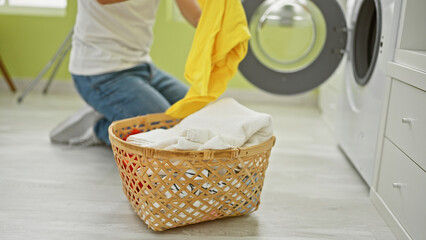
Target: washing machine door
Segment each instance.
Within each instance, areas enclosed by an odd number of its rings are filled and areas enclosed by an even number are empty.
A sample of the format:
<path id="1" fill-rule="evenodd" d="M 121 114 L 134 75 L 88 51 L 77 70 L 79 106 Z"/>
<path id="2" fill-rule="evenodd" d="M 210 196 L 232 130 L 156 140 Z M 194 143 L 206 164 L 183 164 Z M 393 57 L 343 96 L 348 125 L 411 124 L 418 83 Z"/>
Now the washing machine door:
<path id="1" fill-rule="evenodd" d="M 328 79 L 338 66 L 344 55 L 347 39 L 346 23 L 345 16 L 337 0 L 246 0 L 242 2 L 246 13 L 250 31 L 252 35 L 249 44 L 247 55 L 240 64 L 240 72 L 252 83 L 259 88 L 272 93 L 287 95 L 302 93 L 315 88 Z"/>

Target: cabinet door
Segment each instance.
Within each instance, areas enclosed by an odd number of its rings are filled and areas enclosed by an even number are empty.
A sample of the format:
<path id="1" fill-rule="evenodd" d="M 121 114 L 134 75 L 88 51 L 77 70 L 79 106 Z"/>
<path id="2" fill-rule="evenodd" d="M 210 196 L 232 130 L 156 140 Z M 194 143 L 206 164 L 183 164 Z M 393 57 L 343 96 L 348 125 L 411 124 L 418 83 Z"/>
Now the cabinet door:
<path id="1" fill-rule="evenodd" d="M 386 130 L 386 136 L 421 167 L 426 171 L 426 92 L 397 80 L 393 80 L 392 84 Z"/>
<path id="2" fill-rule="evenodd" d="M 420 240 L 425 239 L 426 233 L 426 173 L 385 137 L 378 184 L 378 192 L 384 201 L 398 219 L 402 225 L 414 240 Z"/>

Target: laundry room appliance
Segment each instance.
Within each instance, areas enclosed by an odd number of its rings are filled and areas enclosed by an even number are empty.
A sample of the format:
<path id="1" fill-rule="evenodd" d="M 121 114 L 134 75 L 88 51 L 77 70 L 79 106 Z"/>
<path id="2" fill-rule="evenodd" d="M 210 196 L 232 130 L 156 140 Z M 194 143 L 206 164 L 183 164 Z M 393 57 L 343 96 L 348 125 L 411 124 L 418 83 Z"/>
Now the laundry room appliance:
<path id="1" fill-rule="evenodd" d="M 348 14 L 345 16 L 337 0 L 245 0 L 243 2 L 252 36 L 247 55 L 240 65 L 240 71 L 247 80 L 262 90 L 275 94 L 294 95 L 312 90 L 328 80 L 344 58 L 348 66 L 345 70 L 345 88 L 339 99 L 337 115 L 336 137 L 339 145 L 368 184 L 371 182 L 374 165 L 374 158 L 380 118 L 383 93 L 386 63 L 391 57 L 395 43 L 397 25 L 399 16 L 396 10 L 401 0 L 348 0 Z"/>
<path id="2" fill-rule="evenodd" d="M 341 149 L 351 161 L 367 184 L 371 186 L 373 177 L 382 109 L 385 95 L 386 83 L 389 79 L 386 71 L 388 62 L 392 60 L 394 56 L 398 32 L 398 27 L 402 1 L 398 0 L 348 0 L 348 14 L 347 25 L 349 30 L 347 62 L 344 86 L 338 101 L 336 117 L 336 138 Z"/>
<path id="3" fill-rule="evenodd" d="M 257 87 L 265 91 L 277 94 L 291 95 L 305 92 L 315 88 L 328 79 L 335 70 L 344 56 L 347 36 L 345 16 L 337 0 L 244 0 L 243 4 L 247 17 L 250 31 L 252 35 L 249 44 L 249 48 L 246 56 L 240 64 L 239 69 L 243 76 Z"/>

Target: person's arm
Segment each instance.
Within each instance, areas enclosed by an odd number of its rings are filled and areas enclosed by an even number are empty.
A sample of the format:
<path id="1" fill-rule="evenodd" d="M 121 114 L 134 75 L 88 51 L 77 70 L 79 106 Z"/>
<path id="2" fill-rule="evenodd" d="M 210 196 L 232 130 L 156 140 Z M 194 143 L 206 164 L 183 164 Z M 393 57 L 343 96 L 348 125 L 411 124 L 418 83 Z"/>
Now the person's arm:
<path id="1" fill-rule="evenodd" d="M 189 23 L 195 27 L 197 26 L 199 19 L 201 15 L 201 10 L 199 5 L 196 0 L 176 0 L 176 2 L 178 6 L 180 11 L 184 17 Z"/>
<path id="2" fill-rule="evenodd" d="M 123 2 L 128 0 L 97 0 L 98 3 L 103 4 L 110 4 L 122 2 Z"/>

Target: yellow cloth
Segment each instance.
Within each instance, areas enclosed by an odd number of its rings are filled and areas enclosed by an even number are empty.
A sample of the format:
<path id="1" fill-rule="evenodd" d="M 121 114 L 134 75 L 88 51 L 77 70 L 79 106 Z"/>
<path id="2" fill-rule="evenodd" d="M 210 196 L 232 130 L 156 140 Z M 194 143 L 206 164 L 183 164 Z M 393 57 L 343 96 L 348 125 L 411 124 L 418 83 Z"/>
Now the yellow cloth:
<path id="1" fill-rule="evenodd" d="M 170 107 L 166 112 L 166 114 L 175 118 L 183 118 L 197 111 L 216 99 L 223 94 L 229 81 L 237 72 L 239 63 L 243 60 L 247 52 L 248 42 L 250 35 L 244 10 L 240 0 L 198 0 L 202 13 L 194 37 L 191 49 L 185 67 L 185 78 L 192 85 L 185 97 Z"/>

